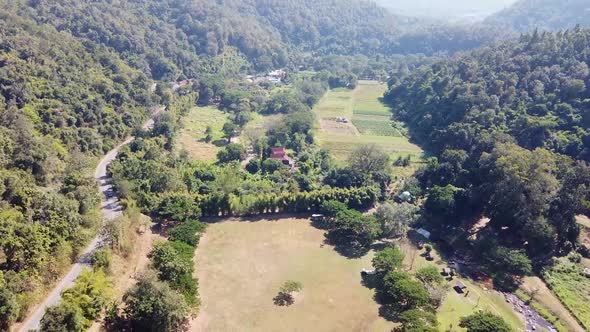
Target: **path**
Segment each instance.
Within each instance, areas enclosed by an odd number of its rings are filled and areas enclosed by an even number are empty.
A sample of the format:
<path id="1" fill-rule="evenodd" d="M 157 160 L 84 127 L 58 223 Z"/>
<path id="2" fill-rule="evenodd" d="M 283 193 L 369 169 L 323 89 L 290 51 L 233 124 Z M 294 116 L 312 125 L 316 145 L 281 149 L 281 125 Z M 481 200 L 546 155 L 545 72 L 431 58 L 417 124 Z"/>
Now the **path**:
<path id="1" fill-rule="evenodd" d="M 66 289 L 72 286 L 76 279 L 84 269 L 89 266 L 89 261 L 92 254 L 102 246 L 103 238 L 100 232 L 90 243 L 60 282 L 56 285 L 43 302 L 39 304 L 35 310 L 23 323 L 18 331 L 25 332 L 38 329 L 40 326 L 40 322 L 45 312 L 46 308 L 57 304 L 61 297 L 61 293 Z M 101 209 L 103 216 L 103 220 L 112 220 L 122 214 L 122 209 L 118 197 L 115 196 L 112 186 L 107 175 L 107 167 L 116 157 L 122 147 L 130 143 L 134 138 L 130 137 L 110 151 L 104 156 L 96 167 L 94 176 L 98 183 L 100 192 L 105 196 L 101 204 Z M 164 108 L 160 108 L 153 113 L 152 117 L 143 124 L 143 129 L 147 130 L 152 128 L 154 124 L 154 119 Z"/>
<path id="2" fill-rule="evenodd" d="M 515 311 L 523 315 L 525 319 L 525 332 L 544 331 L 557 331 L 552 324 L 547 321 L 542 317 L 533 309 L 523 301 L 513 294 L 509 293 L 503 293 L 506 299 L 513 307 Z"/>

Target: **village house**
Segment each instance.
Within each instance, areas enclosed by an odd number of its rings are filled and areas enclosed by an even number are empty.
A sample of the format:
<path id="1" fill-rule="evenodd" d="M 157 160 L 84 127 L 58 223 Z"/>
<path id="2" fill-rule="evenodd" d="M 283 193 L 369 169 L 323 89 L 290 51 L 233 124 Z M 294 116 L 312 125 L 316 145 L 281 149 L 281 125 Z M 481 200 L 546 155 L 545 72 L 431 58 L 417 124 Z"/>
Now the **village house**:
<path id="1" fill-rule="evenodd" d="M 287 156 L 285 147 L 274 147 L 271 149 L 271 153 L 270 158 L 273 159 L 281 161 L 284 165 L 289 166 L 291 166 L 291 159 Z"/>

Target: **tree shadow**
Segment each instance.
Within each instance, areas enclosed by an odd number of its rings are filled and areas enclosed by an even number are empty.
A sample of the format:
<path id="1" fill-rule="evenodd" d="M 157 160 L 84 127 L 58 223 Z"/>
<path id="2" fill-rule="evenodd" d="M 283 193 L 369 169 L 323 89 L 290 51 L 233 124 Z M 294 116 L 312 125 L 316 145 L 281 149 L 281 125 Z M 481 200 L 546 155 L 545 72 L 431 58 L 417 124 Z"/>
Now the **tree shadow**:
<path id="1" fill-rule="evenodd" d="M 273 303 L 278 306 L 289 306 L 293 304 L 294 303 L 294 299 L 292 295 L 288 293 L 283 292 L 279 292 L 273 299 Z"/>
<path id="2" fill-rule="evenodd" d="M 224 139 L 219 139 L 211 142 L 211 143 L 217 147 L 223 147 L 228 145 L 228 140 Z"/>

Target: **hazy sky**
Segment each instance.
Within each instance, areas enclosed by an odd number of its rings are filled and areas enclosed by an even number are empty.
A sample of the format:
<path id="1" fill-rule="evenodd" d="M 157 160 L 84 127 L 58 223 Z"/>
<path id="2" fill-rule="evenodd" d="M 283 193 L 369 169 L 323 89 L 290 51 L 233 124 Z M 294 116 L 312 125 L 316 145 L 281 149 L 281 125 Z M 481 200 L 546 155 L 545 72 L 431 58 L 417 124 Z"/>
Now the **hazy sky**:
<path id="1" fill-rule="evenodd" d="M 454 20 L 476 16 L 480 18 L 500 10 L 517 1 L 515 0 L 375 0 L 380 4 L 391 9 L 399 14 L 414 16 L 423 16 Z"/>

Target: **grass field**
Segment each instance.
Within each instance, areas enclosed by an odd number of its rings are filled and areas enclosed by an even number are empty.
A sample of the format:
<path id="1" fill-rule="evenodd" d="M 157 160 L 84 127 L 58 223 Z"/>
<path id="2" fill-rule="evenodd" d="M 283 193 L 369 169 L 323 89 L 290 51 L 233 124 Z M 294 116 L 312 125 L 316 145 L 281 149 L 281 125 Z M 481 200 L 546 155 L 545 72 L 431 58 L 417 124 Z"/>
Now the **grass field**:
<path id="1" fill-rule="evenodd" d="M 530 301 L 531 306 L 546 319 L 550 322 L 561 332 L 583 332 L 584 330 L 572 315 L 539 277 L 525 277 L 523 282 L 516 294 L 519 297 L 524 301 Z"/>
<path id="2" fill-rule="evenodd" d="M 590 278 L 585 277 L 582 272 L 583 268 L 582 264 L 571 263 L 567 258 L 560 258 L 559 263 L 554 266 L 548 271 L 544 272 L 544 278 L 554 293 L 576 318 L 586 330 L 590 330 Z"/>
<path id="3" fill-rule="evenodd" d="M 371 266 L 371 254 L 359 259 L 349 259 L 339 255 L 330 245 L 323 245 L 324 232 L 312 227 L 307 219 L 280 219 L 251 222 L 224 222 L 210 225 L 197 250 L 196 260 L 202 303 L 199 315 L 191 325 L 191 331 L 390 331 L 394 324 L 385 320 L 378 315 L 379 306 L 373 299 L 374 292 L 361 284 L 360 270 Z M 273 305 L 273 299 L 282 283 L 288 280 L 294 280 L 303 283 L 303 290 L 296 303 L 288 308 Z"/>
<path id="4" fill-rule="evenodd" d="M 340 255 L 329 245 L 324 245 L 324 232 L 311 226 L 308 220 L 289 218 L 251 222 L 229 221 L 210 225 L 197 250 L 196 262 L 202 305 L 198 316 L 191 324 L 191 331 L 390 331 L 395 324 L 379 317 L 379 306 L 373 299 L 374 291 L 362 285 L 360 273 L 361 269 L 371 267 L 372 252 L 359 259 L 349 259 Z M 499 293 L 487 290 L 469 280 L 461 279 L 470 289 L 468 297 L 450 290 L 438 314 L 440 330 L 463 331 L 458 325 L 460 318 L 480 310 L 489 310 L 504 317 L 516 331 L 522 330 L 523 323 Z M 287 280 L 294 280 L 303 283 L 303 292 L 294 305 L 287 307 L 275 307 L 272 300 L 281 284 Z M 445 264 L 436 253 L 434 262 L 427 262 L 413 244 L 407 241 L 400 244 L 406 256 L 405 265 L 412 270 L 431 264 L 441 269 Z"/>
<path id="5" fill-rule="evenodd" d="M 377 145 L 395 157 L 408 155 L 419 156 L 422 152 L 419 147 L 409 142 L 400 131 L 392 126 L 390 109 L 379 100 L 382 96 L 386 89 L 386 85 L 368 81 L 361 81 L 355 90 L 343 89 L 334 89 L 329 91 L 320 101 L 314 110 L 318 120 L 316 137 L 320 145 L 331 150 L 337 160 L 344 161 L 354 149 L 360 146 L 372 143 Z M 347 117 L 351 122 L 345 124 L 336 122 L 337 117 Z"/>
<path id="6" fill-rule="evenodd" d="M 221 130 L 224 124 L 228 119 L 227 114 L 212 106 L 205 107 L 196 107 L 191 110 L 188 115 L 183 118 L 183 128 L 180 133 L 177 148 L 186 150 L 193 159 L 204 161 L 214 161 L 221 146 L 225 144 Z M 213 130 L 212 136 L 213 140 L 209 143 L 204 142 L 206 126 L 210 126 Z"/>

